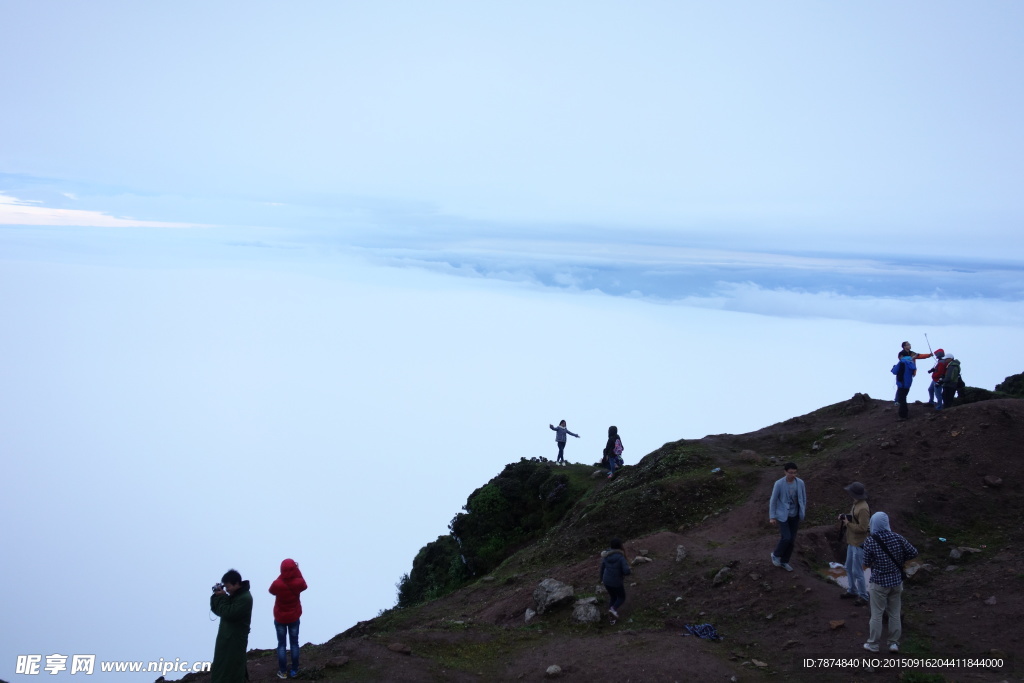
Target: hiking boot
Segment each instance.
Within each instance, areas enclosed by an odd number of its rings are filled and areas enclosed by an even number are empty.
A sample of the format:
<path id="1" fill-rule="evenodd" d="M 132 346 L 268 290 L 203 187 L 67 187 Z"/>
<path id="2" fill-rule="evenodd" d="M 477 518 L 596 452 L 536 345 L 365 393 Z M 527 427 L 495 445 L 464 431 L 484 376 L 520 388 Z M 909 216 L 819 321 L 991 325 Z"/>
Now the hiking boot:
<path id="1" fill-rule="evenodd" d="M 787 571 L 790 572 L 794 571 L 794 568 L 788 563 L 781 563 L 781 567 Z"/>
<path id="2" fill-rule="evenodd" d="M 857 607 L 864 606 L 868 604 L 868 602 L 862 598 L 858 596 L 854 602 L 852 604 Z"/>
<path id="3" fill-rule="evenodd" d="M 286 679 L 288 678 L 288 674 L 286 672 L 280 671 L 276 674 L 279 679 Z"/>
<path id="4" fill-rule="evenodd" d="M 878 645 L 865 642 L 862 647 L 867 651 L 876 653 L 879 652 L 879 647 Z"/>
<path id="5" fill-rule="evenodd" d="M 893 642 L 895 643 L 890 643 L 888 648 L 890 653 L 898 653 L 899 651 L 899 647 L 898 643 Z"/>
<path id="6" fill-rule="evenodd" d="M 297 678 L 298 676 L 298 671 L 296 670 L 291 670 L 288 675 L 292 678 Z"/>
<path id="7" fill-rule="evenodd" d="M 845 592 L 840 595 L 840 599 L 852 599 L 857 597 L 856 595 L 850 592 Z"/>
<path id="8" fill-rule="evenodd" d="M 615 608 L 609 608 L 609 612 L 615 619 L 619 618 L 619 614 Z"/>
<path id="9" fill-rule="evenodd" d="M 781 560 L 774 555 L 774 553 L 771 554 L 771 558 L 772 564 L 776 567 L 780 567 L 781 569 L 782 565 Z"/>

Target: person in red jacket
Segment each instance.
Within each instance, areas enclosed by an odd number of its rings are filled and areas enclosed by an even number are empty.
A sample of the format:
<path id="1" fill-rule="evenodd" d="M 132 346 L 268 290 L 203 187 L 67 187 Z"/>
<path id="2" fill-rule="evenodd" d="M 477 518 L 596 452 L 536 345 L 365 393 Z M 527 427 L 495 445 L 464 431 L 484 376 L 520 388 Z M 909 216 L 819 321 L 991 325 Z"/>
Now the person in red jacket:
<path id="1" fill-rule="evenodd" d="M 280 576 L 272 582 L 268 592 L 276 596 L 275 604 L 273 610 L 274 622 L 278 640 L 277 653 L 279 669 L 278 678 L 297 677 L 299 666 L 299 623 L 302 610 L 300 599 L 300 593 L 308 588 L 296 562 L 290 558 L 282 561 Z M 287 669 L 287 653 L 285 645 L 286 632 L 291 650 L 291 670 Z"/>

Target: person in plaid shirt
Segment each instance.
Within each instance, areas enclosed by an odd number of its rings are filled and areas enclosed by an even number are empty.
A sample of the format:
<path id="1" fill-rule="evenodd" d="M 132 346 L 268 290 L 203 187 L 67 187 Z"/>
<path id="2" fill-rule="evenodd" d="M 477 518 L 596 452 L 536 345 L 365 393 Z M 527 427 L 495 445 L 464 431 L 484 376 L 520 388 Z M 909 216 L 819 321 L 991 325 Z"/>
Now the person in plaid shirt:
<path id="1" fill-rule="evenodd" d="M 872 569 L 869 592 L 871 613 L 869 625 L 869 640 L 862 645 L 867 651 L 878 652 L 881 635 L 883 611 L 888 616 L 888 648 L 890 652 L 898 652 L 901 633 L 901 600 L 904 563 L 918 555 L 918 551 L 905 538 L 891 530 L 888 515 L 883 512 L 875 512 L 870 519 L 870 534 L 863 544 L 864 566 Z"/>

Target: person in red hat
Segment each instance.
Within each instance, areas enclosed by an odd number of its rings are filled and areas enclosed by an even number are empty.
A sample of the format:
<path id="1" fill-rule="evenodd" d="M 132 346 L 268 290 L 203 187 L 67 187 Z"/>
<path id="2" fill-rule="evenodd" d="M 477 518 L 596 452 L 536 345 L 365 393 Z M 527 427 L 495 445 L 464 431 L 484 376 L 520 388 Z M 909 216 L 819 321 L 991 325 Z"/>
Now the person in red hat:
<path id="1" fill-rule="evenodd" d="M 940 382 L 944 375 L 950 359 L 946 359 L 944 349 L 940 348 L 935 350 L 934 355 L 937 361 L 934 367 L 929 371 L 932 379 L 928 389 L 929 398 L 928 405 L 936 404 L 936 410 L 942 410 L 943 402 L 942 388 Z"/>
<path id="2" fill-rule="evenodd" d="M 296 562 L 289 558 L 282 561 L 280 576 L 272 582 L 268 591 L 276 597 L 273 613 L 278 642 L 277 651 L 279 669 L 278 678 L 297 677 L 299 666 L 299 623 L 302 612 L 300 593 L 308 588 Z M 287 668 L 287 651 L 285 645 L 286 633 L 290 644 L 291 654 L 291 669 Z"/>

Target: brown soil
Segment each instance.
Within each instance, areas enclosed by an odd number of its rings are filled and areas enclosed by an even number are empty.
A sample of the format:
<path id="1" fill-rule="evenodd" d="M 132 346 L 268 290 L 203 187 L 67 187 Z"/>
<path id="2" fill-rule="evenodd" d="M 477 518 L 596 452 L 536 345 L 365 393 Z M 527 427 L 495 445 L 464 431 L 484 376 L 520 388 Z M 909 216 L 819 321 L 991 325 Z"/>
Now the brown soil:
<path id="1" fill-rule="evenodd" d="M 557 663 L 567 681 L 748 681 L 789 678 L 804 681 L 882 681 L 915 680 L 986 681 L 1020 680 L 1024 571 L 1022 554 L 1024 502 L 1020 489 L 1024 435 L 1024 400 L 1004 399 L 968 404 L 937 413 L 922 404 L 912 405 L 909 421 L 898 421 L 891 403 L 857 395 L 848 401 L 745 435 L 712 435 L 698 441 L 712 447 L 724 476 L 753 471 L 761 475 L 747 501 L 687 527 L 660 531 L 626 541 L 628 558 L 644 553 L 654 561 L 634 567 L 620 622 L 578 627 L 569 623 L 570 608 L 555 609 L 526 624 L 523 617 L 537 583 L 548 576 L 573 585 L 578 595 L 606 597 L 596 589 L 599 548 L 568 563 L 537 561 L 538 551 L 514 556 L 492 575 L 422 607 L 391 611 L 355 626 L 322 645 L 306 645 L 301 678 L 308 680 L 431 681 L 545 680 L 547 667 Z M 862 659 L 870 609 L 839 599 L 841 589 L 826 576 L 829 561 L 838 558 L 835 517 L 853 503 L 842 487 L 856 479 L 867 485 L 871 510 L 888 512 L 894 529 L 917 547 L 924 568 L 908 580 L 903 598 L 905 658 L 1003 658 L 1008 665 L 998 671 L 965 667 L 884 668 L 870 672 L 860 667 L 808 668 L 802 660 L 822 658 Z M 792 573 L 773 567 L 768 559 L 778 534 L 766 521 L 770 489 L 786 460 L 796 460 L 808 488 L 809 514 L 799 533 Z M 253 681 L 277 680 L 274 651 L 251 651 L 248 670 Z M 712 623 L 725 639 L 715 642 L 685 635 L 684 624 Z M 961 545 L 981 550 L 954 562 L 950 550 Z M 730 567 L 730 579 L 716 587 L 711 581 L 722 567 Z M 674 561 L 680 544 L 688 551 L 684 561 Z M 988 475 L 999 477 L 1002 485 L 985 484 Z M 206 681 L 209 675 L 189 675 L 186 680 Z"/>

